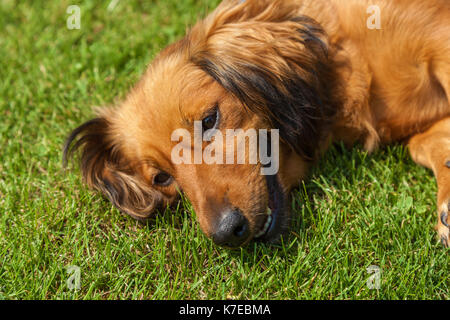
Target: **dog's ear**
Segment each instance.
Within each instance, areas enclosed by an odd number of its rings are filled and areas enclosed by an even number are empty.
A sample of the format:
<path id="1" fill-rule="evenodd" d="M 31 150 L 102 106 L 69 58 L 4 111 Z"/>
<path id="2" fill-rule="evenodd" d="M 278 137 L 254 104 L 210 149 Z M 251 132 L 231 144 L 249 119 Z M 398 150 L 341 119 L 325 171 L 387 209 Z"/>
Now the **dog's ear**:
<path id="1" fill-rule="evenodd" d="M 193 28 L 189 36 L 191 43 L 190 53 L 192 62 L 198 66 L 239 99 L 247 108 L 266 118 L 273 127 L 280 130 L 280 138 L 306 160 L 315 158 L 324 127 L 332 117 L 335 108 L 330 105 L 329 92 L 330 82 L 332 78 L 328 62 L 327 39 L 320 25 L 310 18 L 296 14 L 299 6 L 288 0 L 256 1 L 248 0 L 241 5 L 229 0 L 229 7 L 219 9 L 209 18 Z"/>
<path id="2" fill-rule="evenodd" d="M 141 220 L 147 219 L 157 210 L 168 204 L 167 199 L 159 192 L 151 187 L 137 175 L 132 163 L 127 160 L 117 144 L 111 136 L 110 131 L 110 123 L 104 118 L 97 118 L 83 124 L 72 132 L 65 143 L 63 161 L 66 166 L 68 158 L 78 149 L 81 149 L 80 165 L 84 179 L 90 187 L 102 192 L 120 211 L 131 216 L 136 219 Z"/>

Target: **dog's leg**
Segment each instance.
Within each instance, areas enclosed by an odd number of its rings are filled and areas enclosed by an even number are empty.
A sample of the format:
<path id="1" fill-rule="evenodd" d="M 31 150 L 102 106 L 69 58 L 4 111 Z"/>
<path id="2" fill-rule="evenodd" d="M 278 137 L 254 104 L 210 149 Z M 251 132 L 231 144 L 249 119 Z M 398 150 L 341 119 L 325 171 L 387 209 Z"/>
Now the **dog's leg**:
<path id="1" fill-rule="evenodd" d="M 412 137 L 409 143 L 409 147 L 412 158 L 417 163 L 433 170 L 437 180 L 438 188 L 438 223 L 436 227 L 439 238 L 445 247 L 450 247 L 450 155 L 450 116 L 436 123 L 427 131 Z"/>

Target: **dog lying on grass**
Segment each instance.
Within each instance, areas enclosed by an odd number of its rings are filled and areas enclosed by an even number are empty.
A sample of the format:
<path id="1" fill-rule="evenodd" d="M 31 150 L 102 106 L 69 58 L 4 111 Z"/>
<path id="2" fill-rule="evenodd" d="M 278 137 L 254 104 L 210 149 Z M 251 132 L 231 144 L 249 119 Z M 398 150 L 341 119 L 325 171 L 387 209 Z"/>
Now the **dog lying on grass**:
<path id="1" fill-rule="evenodd" d="M 81 149 L 81 169 L 87 185 L 105 194 L 119 210 L 138 219 L 147 219 L 157 210 L 173 203 L 181 190 L 192 203 L 204 233 L 219 245 L 232 248 L 240 247 L 255 239 L 271 242 L 278 241 L 289 228 L 288 194 L 306 176 L 308 170 L 333 141 L 344 141 L 348 146 L 360 141 L 369 152 L 384 144 L 400 142 L 407 144 L 414 161 L 433 170 L 438 184 L 436 229 L 441 242 L 449 247 L 450 171 L 450 2 L 446 0 L 254 0 L 225 0 L 207 17 L 195 25 L 185 37 L 162 51 L 119 107 L 100 109 L 96 118 L 75 129 L 68 139 L 64 151 L 65 160 L 77 149 Z M 218 134 L 231 129 L 243 129 L 233 137 L 249 139 L 248 130 L 266 130 L 267 152 L 276 155 L 277 171 L 269 174 L 260 173 L 269 163 L 247 161 L 256 153 L 250 146 L 224 151 L 230 161 L 244 152 L 244 161 L 216 162 L 193 159 L 209 149 L 211 158 L 235 141 L 217 144 Z M 381 28 L 369 28 L 367 8 L 372 5 L 379 9 Z M 211 136 L 195 144 L 173 136 L 181 130 L 185 134 L 201 133 L 200 137 Z M 279 141 L 271 136 L 267 133 L 278 133 Z"/>

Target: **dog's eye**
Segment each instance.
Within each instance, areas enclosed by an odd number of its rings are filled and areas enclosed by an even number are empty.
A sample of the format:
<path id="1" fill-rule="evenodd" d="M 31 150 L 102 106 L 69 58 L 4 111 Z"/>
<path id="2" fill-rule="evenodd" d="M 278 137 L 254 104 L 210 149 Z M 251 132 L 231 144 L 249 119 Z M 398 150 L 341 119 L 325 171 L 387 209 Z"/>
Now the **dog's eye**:
<path id="1" fill-rule="evenodd" d="M 158 174 L 153 178 L 153 183 L 154 185 L 163 186 L 167 186 L 171 184 L 173 179 L 170 175 L 164 172 L 162 172 Z"/>
<path id="2" fill-rule="evenodd" d="M 202 120 L 202 123 L 203 131 L 211 130 L 216 128 L 219 116 L 218 113 L 218 108 L 216 107 L 213 112 Z"/>

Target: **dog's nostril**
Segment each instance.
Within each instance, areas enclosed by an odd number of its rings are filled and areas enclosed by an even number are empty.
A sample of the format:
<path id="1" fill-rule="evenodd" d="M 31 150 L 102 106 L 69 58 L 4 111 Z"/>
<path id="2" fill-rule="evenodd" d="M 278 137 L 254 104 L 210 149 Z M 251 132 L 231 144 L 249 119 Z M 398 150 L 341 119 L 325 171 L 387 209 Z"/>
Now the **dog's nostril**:
<path id="1" fill-rule="evenodd" d="M 234 235 L 238 237 L 242 237 L 246 233 L 247 229 L 247 225 L 246 223 L 244 224 L 239 226 L 238 225 L 234 231 Z"/>
<path id="2" fill-rule="evenodd" d="M 222 218 L 218 225 L 215 233 L 212 237 L 214 242 L 218 245 L 233 248 L 239 247 L 246 242 L 250 234 L 249 229 L 249 225 L 248 221 L 245 217 L 240 210 L 227 210 L 222 216 Z"/>

